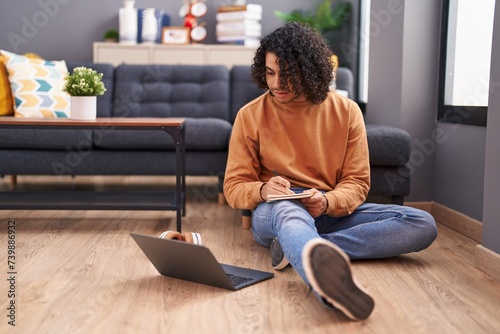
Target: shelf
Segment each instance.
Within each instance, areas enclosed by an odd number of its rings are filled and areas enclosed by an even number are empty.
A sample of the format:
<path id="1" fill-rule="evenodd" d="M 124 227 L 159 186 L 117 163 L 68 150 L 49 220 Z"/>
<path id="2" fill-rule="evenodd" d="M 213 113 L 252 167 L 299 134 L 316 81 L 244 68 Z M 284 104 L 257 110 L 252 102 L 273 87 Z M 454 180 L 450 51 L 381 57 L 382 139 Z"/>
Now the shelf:
<path id="1" fill-rule="evenodd" d="M 177 210 L 175 192 L 169 192 L 153 191 L 143 192 L 75 191 L 5 191 L 0 193 L 0 210 L 150 210 L 154 211 L 159 210 Z M 185 202 L 182 198 L 181 203 Z"/>
<path id="2" fill-rule="evenodd" d="M 230 68 L 236 65 L 251 65 L 255 54 L 256 48 L 237 45 L 213 44 L 198 44 L 176 45 L 152 44 L 139 44 L 133 45 L 114 43 L 95 42 L 93 45 L 93 62 L 100 63 L 109 63 L 116 67 L 122 63 L 133 64 L 153 64 L 176 65 L 180 64 L 199 65 L 223 65 Z"/>

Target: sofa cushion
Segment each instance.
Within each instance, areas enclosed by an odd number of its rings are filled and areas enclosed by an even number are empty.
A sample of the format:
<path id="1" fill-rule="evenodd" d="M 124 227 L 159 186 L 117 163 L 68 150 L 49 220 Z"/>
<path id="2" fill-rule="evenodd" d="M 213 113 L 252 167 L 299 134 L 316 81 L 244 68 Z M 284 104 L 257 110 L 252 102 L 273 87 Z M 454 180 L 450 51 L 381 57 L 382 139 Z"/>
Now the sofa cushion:
<path id="1" fill-rule="evenodd" d="M 113 112 L 113 117 L 170 117 L 213 118 L 229 120 L 229 72 L 226 67 L 218 65 L 135 65 L 121 64 L 115 70 L 115 94 Z"/>
<path id="2" fill-rule="evenodd" d="M 88 150 L 92 145 L 92 134 L 91 130 L 66 130 L 44 129 L 1 129 L 0 134 L 0 148 L 17 149 L 37 149 L 60 150 L 72 151 L 77 150 Z"/>
<path id="3" fill-rule="evenodd" d="M 68 73 L 65 61 L 49 61 L 36 58 L 31 58 L 2 50 L 1 52 L 5 59 L 13 96 L 15 115 L 19 117 L 69 117 L 70 108 L 69 95 L 62 91 L 65 81 L 65 77 Z"/>
<path id="4" fill-rule="evenodd" d="M 402 129 L 389 126 L 367 124 L 366 127 L 369 150 L 370 158 L 370 165 L 375 166 L 401 166 L 405 164 L 409 161 L 411 150 L 411 138 L 408 132 Z"/>
<path id="5" fill-rule="evenodd" d="M 171 150 L 175 149 L 175 142 L 169 134 L 163 131 L 131 130 L 94 130 L 93 142 L 95 146 L 101 149 L 134 150 Z M 186 150 L 191 151 L 214 151 L 227 150 L 232 126 L 227 120 L 212 118 L 186 118 L 185 128 Z"/>
<path id="6" fill-rule="evenodd" d="M 114 73 L 115 69 L 113 65 L 109 64 L 101 63 L 81 62 L 67 61 L 68 72 L 72 72 L 74 68 L 82 66 L 94 69 L 99 73 L 103 73 L 102 81 L 105 85 L 106 91 L 103 95 L 97 96 L 97 117 L 111 117 L 112 105 L 114 89 Z"/>
<path id="7" fill-rule="evenodd" d="M 234 65 L 231 71 L 231 105 L 230 109 L 231 113 L 231 122 L 233 122 L 240 108 L 259 96 L 263 94 L 266 91 L 264 89 L 260 89 L 253 80 L 251 74 L 251 67 L 248 65 Z"/>

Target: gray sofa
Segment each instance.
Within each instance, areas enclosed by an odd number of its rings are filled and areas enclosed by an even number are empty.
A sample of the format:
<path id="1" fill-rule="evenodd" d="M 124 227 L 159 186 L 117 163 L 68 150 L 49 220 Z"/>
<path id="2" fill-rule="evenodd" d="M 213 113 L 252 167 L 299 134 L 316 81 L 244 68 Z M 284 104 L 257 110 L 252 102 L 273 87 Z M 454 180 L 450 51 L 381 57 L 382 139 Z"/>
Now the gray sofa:
<path id="1" fill-rule="evenodd" d="M 102 73 L 107 92 L 98 98 L 97 113 L 99 117 L 186 117 L 186 175 L 199 176 L 218 176 L 221 189 L 226 164 L 228 144 L 234 119 L 240 107 L 262 93 L 251 80 L 249 66 L 236 66 L 229 70 L 225 67 L 213 65 L 121 65 L 115 68 L 108 64 L 66 62 L 70 71 L 77 66 L 89 66 Z M 0 175 L 175 175 L 175 143 L 166 132 L 130 131 L 58 130 L 36 129 L 19 130 L 1 129 L 0 134 Z M 372 173 L 372 188 L 370 194 L 388 197 L 393 203 L 402 203 L 403 197 L 408 195 L 410 175 L 406 166 L 410 156 L 410 137 L 406 131 L 384 126 L 367 125 Z M 352 93 L 352 74 L 348 69 L 339 68 L 337 76 L 337 87 Z"/>

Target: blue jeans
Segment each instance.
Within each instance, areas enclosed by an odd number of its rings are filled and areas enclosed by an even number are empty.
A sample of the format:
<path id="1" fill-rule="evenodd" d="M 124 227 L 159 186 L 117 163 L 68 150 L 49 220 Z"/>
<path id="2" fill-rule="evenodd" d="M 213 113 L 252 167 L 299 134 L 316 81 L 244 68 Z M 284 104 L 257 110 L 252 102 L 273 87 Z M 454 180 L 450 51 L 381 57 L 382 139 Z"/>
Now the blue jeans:
<path id="1" fill-rule="evenodd" d="M 302 263 L 302 249 L 309 240 L 320 237 L 330 241 L 338 246 L 352 259 L 365 259 L 384 258 L 422 250 L 430 246 L 437 236 L 437 230 L 434 218 L 426 212 L 418 209 L 397 205 L 363 204 L 349 216 L 336 218 L 325 215 L 316 218 L 312 218 L 300 201 L 278 201 L 270 203 L 263 202 L 252 212 L 252 229 L 255 240 L 263 246 L 270 247 L 272 240 L 277 237 L 285 255 L 291 264 L 305 282 L 309 285 Z"/>

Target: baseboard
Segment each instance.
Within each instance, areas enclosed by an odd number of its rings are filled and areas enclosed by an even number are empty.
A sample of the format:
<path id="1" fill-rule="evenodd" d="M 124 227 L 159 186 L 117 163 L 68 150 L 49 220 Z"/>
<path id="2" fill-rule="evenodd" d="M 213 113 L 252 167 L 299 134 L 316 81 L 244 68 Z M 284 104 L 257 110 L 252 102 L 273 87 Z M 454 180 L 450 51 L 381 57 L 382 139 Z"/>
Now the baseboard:
<path id="1" fill-rule="evenodd" d="M 457 211 L 456 211 L 438 203 L 430 201 L 424 201 L 422 202 L 405 202 L 404 205 L 424 210 L 429 213 L 440 223 L 466 236 L 479 243 L 482 241 L 482 223 Z"/>
<path id="2" fill-rule="evenodd" d="M 404 202 L 404 205 L 407 206 L 415 208 L 420 209 L 429 213 L 432 214 L 432 206 L 433 202 Z"/>
<path id="3" fill-rule="evenodd" d="M 482 223 L 461 213 L 435 202 L 404 202 L 405 205 L 423 210 L 431 213 L 438 222 L 451 228 L 477 242 L 481 244 L 482 236 Z M 500 281 L 500 254 L 496 253 L 480 244 L 476 246 L 475 257 L 475 267 L 490 276 Z"/>
<path id="4" fill-rule="evenodd" d="M 432 202 L 432 209 L 431 213 L 437 221 L 455 230 L 477 242 L 481 244 L 482 236 L 482 223 L 479 221 L 447 207 L 436 202 Z"/>
<path id="5" fill-rule="evenodd" d="M 475 267 L 480 270 L 484 272 L 495 279 L 500 280 L 500 255 L 489 249 L 481 245 L 477 245 L 475 255 Z"/>

